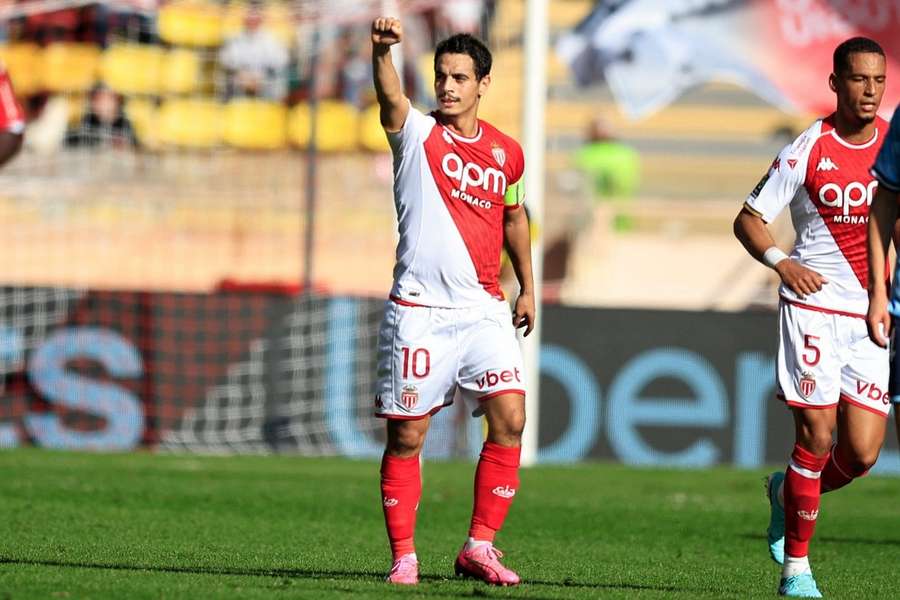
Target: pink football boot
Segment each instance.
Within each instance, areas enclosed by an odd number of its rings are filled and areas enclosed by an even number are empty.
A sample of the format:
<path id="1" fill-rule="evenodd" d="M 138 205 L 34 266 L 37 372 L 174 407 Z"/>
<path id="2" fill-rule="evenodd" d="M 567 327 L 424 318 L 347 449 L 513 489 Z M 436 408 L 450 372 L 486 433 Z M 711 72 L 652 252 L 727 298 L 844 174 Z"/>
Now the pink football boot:
<path id="1" fill-rule="evenodd" d="M 482 580 L 488 584 L 504 586 L 513 586 L 520 583 L 520 578 L 515 572 L 502 565 L 498 559 L 503 556 L 501 552 L 495 548 L 490 543 L 486 543 L 469 550 L 464 546 L 457 557 L 455 565 L 455 574 Z"/>
<path id="2" fill-rule="evenodd" d="M 390 572 L 386 578 L 387 582 L 392 584 L 407 585 L 414 585 L 418 583 L 418 562 L 415 554 L 405 554 L 395 561 Z"/>

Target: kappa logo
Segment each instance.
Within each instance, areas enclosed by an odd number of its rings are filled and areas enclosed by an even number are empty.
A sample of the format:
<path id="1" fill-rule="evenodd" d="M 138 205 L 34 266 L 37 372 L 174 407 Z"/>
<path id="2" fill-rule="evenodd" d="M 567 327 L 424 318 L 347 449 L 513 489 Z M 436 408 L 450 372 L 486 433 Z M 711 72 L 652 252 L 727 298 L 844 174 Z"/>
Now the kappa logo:
<path id="1" fill-rule="evenodd" d="M 514 497 L 516 493 L 515 489 L 511 488 L 507 485 L 508 486 L 498 486 L 493 489 L 492 492 L 495 495 L 505 499 L 510 499 Z"/>
<path id="2" fill-rule="evenodd" d="M 395 498 L 387 498 L 387 497 L 383 499 L 383 504 L 385 508 L 390 508 L 398 505 L 399 504 L 399 500 Z"/>
<path id="3" fill-rule="evenodd" d="M 383 403 L 381 394 L 377 394 L 375 397 L 374 401 L 375 407 L 379 409 L 383 409 L 384 407 L 384 403 Z"/>
<path id="4" fill-rule="evenodd" d="M 787 159 L 788 166 L 793 170 L 796 166 L 799 160 L 791 158 L 793 159 Z"/>
<path id="5" fill-rule="evenodd" d="M 814 375 L 808 371 L 803 371 L 799 383 L 799 390 L 801 395 L 804 399 L 808 399 L 814 392 L 816 388 L 816 383 Z"/>
<path id="6" fill-rule="evenodd" d="M 416 386 L 412 385 L 406 385 L 402 387 L 401 396 L 401 402 L 407 409 L 411 410 L 417 406 L 419 399 L 419 394 Z"/>
<path id="7" fill-rule="evenodd" d="M 835 164 L 831 158 L 826 156 L 821 158 L 816 168 L 816 171 L 834 171 L 839 170 L 838 166 Z"/>
<path id="8" fill-rule="evenodd" d="M 808 521 L 815 521 L 820 511 L 816 510 L 810 511 L 798 510 L 797 515 L 802 519 Z"/>
<path id="9" fill-rule="evenodd" d="M 450 133 L 445 129 L 444 128 L 442 135 L 443 138 L 447 144 L 452 145 L 454 144 L 454 141 Z"/>
<path id="10" fill-rule="evenodd" d="M 776 158 L 773 162 L 771 166 L 771 170 L 778 171 L 780 171 L 781 162 L 780 158 Z"/>

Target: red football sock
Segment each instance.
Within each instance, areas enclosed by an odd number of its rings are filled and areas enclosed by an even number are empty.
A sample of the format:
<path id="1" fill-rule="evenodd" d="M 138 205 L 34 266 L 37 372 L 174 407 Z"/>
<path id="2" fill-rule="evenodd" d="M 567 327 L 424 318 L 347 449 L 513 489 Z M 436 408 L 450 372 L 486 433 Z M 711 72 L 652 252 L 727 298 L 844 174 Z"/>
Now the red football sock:
<path id="1" fill-rule="evenodd" d="M 807 556 L 809 542 L 813 535 L 818 514 L 820 497 L 820 478 L 821 472 L 829 458 L 829 454 L 818 456 L 795 444 L 784 483 L 785 515 L 785 555 L 798 558 Z"/>
<path id="2" fill-rule="evenodd" d="M 381 485 L 382 501 L 387 531 L 394 560 L 406 554 L 415 552 L 414 537 L 417 510 L 421 492 L 420 464 L 418 455 L 406 459 L 385 454 L 381 466 Z"/>
<path id="3" fill-rule="evenodd" d="M 822 471 L 821 480 L 821 493 L 833 491 L 845 486 L 854 479 L 866 475 L 868 471 L 861 472 L 846 464 L 846 462 L 840 455 L 838 448 L 833 448 L 828 461 Z"/>
<path id="4" fill-rule="evenodd" d="M 496 533 L 502 526 L 519 485 L 518 471 L 521 451 L 519 447 L 507 447 L 485 441 L 476 470 L 474 486 L 474 505 L 469 534 L 475 540 L 492 542 Z"/>

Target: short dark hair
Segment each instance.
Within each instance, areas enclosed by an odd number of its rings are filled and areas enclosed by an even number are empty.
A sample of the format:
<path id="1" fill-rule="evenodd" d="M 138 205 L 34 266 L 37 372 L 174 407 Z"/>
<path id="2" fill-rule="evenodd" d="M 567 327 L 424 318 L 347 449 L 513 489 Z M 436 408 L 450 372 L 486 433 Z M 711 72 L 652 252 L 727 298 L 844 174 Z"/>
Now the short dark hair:
<path id="1" fill-rule="evenodd" d="M 478 81 L 490 73 L 492 65 L 492 56 L 489 50 L 482 41 L 468 33 L 461 33 L 452 36 L 440 42 L 435 49 L 434 64 L 436 70 L 440 56 L 447 53 L 468 55 L 472 58 L 476 77 Z"/>
<path id="2" fill-rule="evenodd" d="M 869 38 L 863 37 L 855 37 L 847 40 L 838 45 L 834 52 L 833 59 L 833 72 L 836 74 L 847 71 L 851 68 L 850 61 L 850 55 L 860 53 L 871 53 L 878 54 L 885 58 L 885 53 L 882 47 L 875 41 Z"/>

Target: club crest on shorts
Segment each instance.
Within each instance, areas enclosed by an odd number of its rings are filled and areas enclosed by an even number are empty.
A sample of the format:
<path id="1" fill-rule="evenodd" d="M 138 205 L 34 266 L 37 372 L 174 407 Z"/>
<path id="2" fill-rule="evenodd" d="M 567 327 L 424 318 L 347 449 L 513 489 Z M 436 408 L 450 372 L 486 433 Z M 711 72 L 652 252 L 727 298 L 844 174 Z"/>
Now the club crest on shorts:
<path id="1" fill-rule="evenodd" d="M 408 409 L 413 409 L 417 406 L 419 399 L 419 394 L 416 386 L 412 385 L 406 385 L 402 388 L 400 401 Z"/>
<path id="2" fill-rule="evenodd" d="M 803 371 L 799 383 L 799 392 L 804 399 L 808 399 L 814 392 L 816 388 L 816 383 L 814 375 L 808 371 Z"/>
<path id="3" fill-rule="evenodd" d="M 505 150 L 501 147 L 495 144 L 494 143 L 491 150 L 493 157 L 500 167 L 504 166 L 506 158 Z"/>

